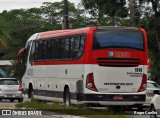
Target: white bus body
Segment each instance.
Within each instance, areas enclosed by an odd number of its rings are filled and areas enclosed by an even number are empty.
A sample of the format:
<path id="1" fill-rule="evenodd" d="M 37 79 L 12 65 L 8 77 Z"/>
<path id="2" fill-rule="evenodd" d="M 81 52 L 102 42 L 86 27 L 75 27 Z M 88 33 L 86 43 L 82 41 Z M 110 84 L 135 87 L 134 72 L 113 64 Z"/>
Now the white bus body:
<path id="1" fill-rule="evenodd" d="M 92 27 L 90 28 L 86 28 L 74 30 L 70 30 L 54 31 L 38 33 L 33 36 L 29 40 L 30 44 L 25 47 L 28 48 L 28 53 L 26 67 L 26 71 L 22 79 L 22 83 L 24 92 L 28 93 L 29 97 L 34 97 L 34 99 L 63 102 L 66 104 L 72 103 L 73 104 L 98 103 L 104 105 L 129 105 L 144 104 L 146 97 L 146 90 L 145 92 L 147 69 L 147 58 L 148 60 L 146 35 L 144 30 L 136 28 L 126 28 L 104 27 Z M 134 33 L 138 36 L 132 37 L 136 39 L 142 36 L 143 38 L 138 42 L 138 46 L 135 47 L 129 44 L 131 46 L 128 48 L 125 43 L 124 47 L 118 46 L 118 48 L 114 46 L 112 47 L 99 49 L 100 47 L 93 46 L 94 38 L 97 34 L 97 41 L 99 37 L 102 29 L 105 32 L 111 31 L 125 34 Z M 55 47 L 60 43 L 60 47 L 56 49 Z M 39 52 L 43 53 L 45 55 L 39 55 Z M 78 43 L 74 43 L 77 41 L 78 39 Z M 143 45 L 140 44 L 142 41 Z M 106 39 L 107 36 L 111 34 L 107 34 Z M 62 52 L 65 50 L 67 52 Z M 74 45 L 78 45 L 77 47 Z M 55 42 L 58 41 L 59 43 Z"/>

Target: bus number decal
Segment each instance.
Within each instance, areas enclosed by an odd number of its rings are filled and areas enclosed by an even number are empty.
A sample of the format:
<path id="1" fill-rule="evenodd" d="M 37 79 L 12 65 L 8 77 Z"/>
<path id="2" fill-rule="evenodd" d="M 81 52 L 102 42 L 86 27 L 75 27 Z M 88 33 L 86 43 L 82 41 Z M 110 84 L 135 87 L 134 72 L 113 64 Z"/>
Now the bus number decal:
<path id="1" fill-rule="evenodd" d="M 142 72 L 142 68 L 135 68 L 135 72 Z"/>

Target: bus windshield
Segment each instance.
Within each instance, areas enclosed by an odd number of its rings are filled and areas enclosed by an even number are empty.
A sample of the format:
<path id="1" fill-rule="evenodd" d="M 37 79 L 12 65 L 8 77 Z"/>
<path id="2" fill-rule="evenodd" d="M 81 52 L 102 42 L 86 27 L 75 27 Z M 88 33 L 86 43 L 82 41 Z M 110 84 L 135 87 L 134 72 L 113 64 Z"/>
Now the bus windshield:
<path id="1" fill-rule="evenodd" d="M 141 32 L 135 31 L 111 31 L 101 30 L 97 30 L 96 32 L 95 30 L 94 43 L 93 48 L 95 49 L 112 48 L 129 48 L 133 49 L 144 50 L 144 45 L 143 34 Z"/>

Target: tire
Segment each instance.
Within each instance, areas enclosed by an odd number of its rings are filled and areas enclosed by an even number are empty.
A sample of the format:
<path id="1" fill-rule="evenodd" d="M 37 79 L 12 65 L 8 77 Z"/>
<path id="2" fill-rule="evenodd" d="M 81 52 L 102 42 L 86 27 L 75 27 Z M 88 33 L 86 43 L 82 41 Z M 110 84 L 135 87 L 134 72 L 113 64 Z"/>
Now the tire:
<path id="1" fill-rule="evenodd" d="M 29 100 L 31 97 L 31 90 L 29 88 L 28 95 Z"/>
<path id="2" fill-rule="evenodd" d="M 143 110 L 143 106 L 139 106 L 138 108 L 137 106 L 138 110 L 142 111 Z"/>
<path id="3" fill-rule="evenodd" d="M 122 111 L 121 106 L 108 106 L 108 109 L 116 113 Z"/>
<path id="4" fill-rule="evenodd" d="M 10 102 L 14 102 L 14 99 L 10 99 Z"/>
<path id="5" fill-rule="evenodd" d="M 30 97 L 32 101 L 34 99 L 34 95 L 33 88 L 30 93 Z"/>
<path id="6" fill-rule="evenodd" d="M 33 88 L 29 88 L 28 94 L 28 98 L 32 100 L 30 101 L 34 100 L 34 95 Z"/>
<path id="7" fill-rule="evenodd" d="M 18 99 L 18 102 L 23 102 L 23 98 L 19 98 L 21 99 Z"/>
<path id="8" fill-rule="evenodd" d="M 30 94 L 30 97 L 31 101 L 34 101 L 34 94 L 33 89 Z"/>
<path id="9" fill-rule="evenodd" d="M 151 105 L 150 108 L 151 113 L 153 111 L 156 112 L 154 105 Z M 156 114 L 151 114 L 150 117 L 151 118 L 157 118 Z"/>
<path id="10" fill-rule="evenodd" d="M 66 88 L 65 92 L 64 93 L 64 102 L 65 106 L 70 106 L 70 95 L 69 88 Z"/>

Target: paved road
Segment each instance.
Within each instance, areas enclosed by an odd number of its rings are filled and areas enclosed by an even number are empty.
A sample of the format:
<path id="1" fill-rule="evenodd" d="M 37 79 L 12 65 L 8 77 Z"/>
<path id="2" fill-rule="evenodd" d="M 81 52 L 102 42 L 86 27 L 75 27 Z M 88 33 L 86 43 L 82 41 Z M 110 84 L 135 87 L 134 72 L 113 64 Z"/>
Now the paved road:
<path id="1" fill-rule="evenodd" d="M 81 118 L 77 116 L 65 115 L 52 115 L 54 114 L 53 112 L 49 112 L 39 111 L 38 114 L 48 114 L 46 115 L 28 115 L 28 113 L 32 113 L 30 112 L 35 111 L 37 110 L 29 110 L 29 112 L 24 109 L 19 109 L 21 110 L 16 109 L 16 106 L 15 105 L 19 102 L 16 100 L 13 102 L 8 101 L 10 100 L 4 100 L 0 101 L 0 118 L 23 118 L 21 117 L 26 118 Z M 31 101 L 25 97 L 24 100 L 25 101 Z M 27 115 L 20 115 L 23 114 L 25 112 Z M 18 113 L 19 111 L 19 115 L 17 115 Z M 11 114 L 13 115 L 8 115 Z M 7 111 L 7 115 L 6 113 Z M 1 115 L 2 114 L 4 115 Z"/>
<path id="2" fill-rule="evenodd" d="M 56 115 L 50 115 L 46 114 L 48 115 L 37 115 L 39 116 L 33 115 L 28 116 L 30 115 L 22 115 L 24 116 L 19 115 L 13 116 L 15 115 L 10 116 L 8 115 L 0 116 L 0 118 L 23 118 L 21 117 L 26 118 L 78 118 L 80 117 L 71 116 L 67 115 L 69 116 L 64 115 L 66 116 L 59 115 L 55 116 Z M 11 102 L 8 100 L 4 100 L 0 102 L 0 110 L 4 110 L 7 109 L 11 110 L 11 109 L 15 110 L 16 109 L 15 105 L 19 102 L 17 101 Z M 150 116 L 148 115 L 141 115 L 135 114 L 134 116 L 134 112 L 137 113 L 139 113 L 137 109 L 133 109 L 130 111 L 125 111 L 125 116 L 128 118 L 150 118 Z M 146 107 L 143 111 L 143 112 L 148 111 L 150 110 L 147 108 Z M 25 98 L 24 97 L 24 101 L 29 101 L 29 99 Z M 107 109 L 104 107 L 100 108 L 97 109 Z M 1 111 L 0 111 L 1 113 L 3 112 Z M 43 111 L 42 112 L 43 114 Z"/>
<path id="3" fill-rule="evenodd" d="M 15 105 L 19 102 L 17 101 L 11 102 L 8 100 L 4 100 L 0 102 L 0 109 L 15 109 L 16 108 Z"/>
<path id="4" fill-rule="evenodd" d="M 142 115 L 140 114 L 147 113 L 148 110 L 149 112 L 149 108 L 145 107 L 145 108 L 142 109 L 144 110 L 138 110 L 137 108 L 133 108 L 130 110 L 126 111 L 122 111 L 125 117 L 128 118 L 150 118 L 150 115 Z M 92 107 L 90 108 L 97 109 L 108 109 L 105 107 Z"/>
<path id="5" fill-rule="evenodd" d="M 17 101 L 11 102 L 8 100 L 2 100 L 0 103 L 0 114 L 4 114 L 0 116 L 0 118 L 23 118 L 21 117 L 26 118 L 58 118 L 54 116 L 42 115 L 38 115 L 42 112 L 40 110 L 39 113 L 36 115 L 28 115 L 29 112 L 32 113 L 29 111 L 30 112 L 23 110 L 25 111 L 27 115 L 23 115 L 22 117 L 21 113 L 22 113 L 22 110 L 20 110 L 16 109 L 16 108 L 15 105 L 19 102 Z M 19 115 L 15 114 L 18 113 L 19 110 L 21 112 Z M 16 112 L 14 111 L 16 110 Z M 13 115 L 10 115 L 11 114 Z"/>

